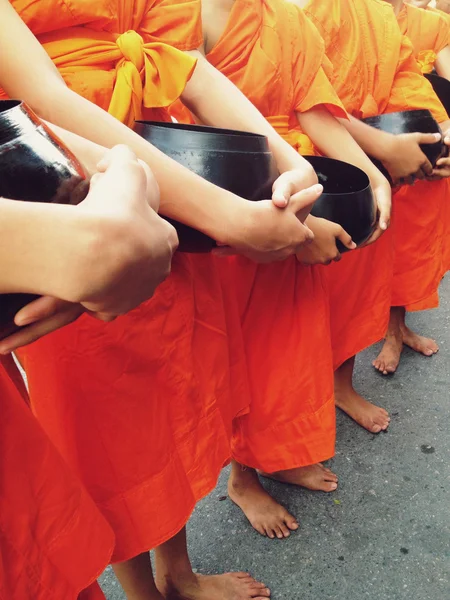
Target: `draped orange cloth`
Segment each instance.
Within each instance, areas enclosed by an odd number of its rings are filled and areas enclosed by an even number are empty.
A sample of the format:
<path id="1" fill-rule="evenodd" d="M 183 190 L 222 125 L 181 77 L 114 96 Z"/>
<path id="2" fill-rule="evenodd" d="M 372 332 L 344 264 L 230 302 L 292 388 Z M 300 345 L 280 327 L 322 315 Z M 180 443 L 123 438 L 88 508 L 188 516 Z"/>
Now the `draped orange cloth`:
<path id="1" fill-rule="evenodd" d="M 355 354 L 385 336 L 391 303 L 411 304 L 435 293 L 440 282 L 442 236 L 437 234 L 442 202 L 435 194 L 435 184 L 419 184 L 413 188 L 401 189 L 394 197 L 393 227 L 375 244 L 345 257 L 340 263 L 331 265 L 327 270 L 331 299 L 331 321 L 334 359 L 336 367 Z M 401 34 L 391 5 L 383 1 L 333 0 L 325 3 L 318 0 L 310 0 L 305 9 L 307 15 L 317 27 L 325 42 L 327 55 L 333 65 L 331 81 L 348 112 L 358 119 L 384 113 L 417 108 L 429 108 L 440 123 L 446 118 L 446 113 L 427 80 L 422 76 L 415 59 L 411 43 Z M 393 237 L 395 241 L 395 263 L 393 251 Z M 424 203 L 428 208 L 424 217 Z"/>
<path id="2" fill-rule="evenodd" d="M 73 475 L 30 411 L 25 388 L 11 357 L 0 360 L 0 404 L 1 408 L 0 433 L 0 557 L 0 597 L 10 600 L 76 600 L 80 592 L 98 577 L 110 559 L 114 542 L 113 533 L 80 483 Z"/>
<path id="3" fill-rule="evenodd" d="M 249 405 L 243 346 L 232 320 L 240 317 L 225 300 L 230 291 L 224 288 L 210 256 L 176 254 L 169 278 L 159 287 L 153 299 L 108 325 L 86 317 L 24 350 L 22 354 L 29 381 L 33 410 L 70 466 L 77 472 L 117 536 L 113 561 L 122 561 L 163 543 L 183 528 L 198 500 L 214 488 L 222 466 L 230 459 L 231 419 Z M 13 3 L 36 34 L 60 69 L 70 87 L 127 122 L 140 115 L 169 119 L 166 109 L 183 90 L 196 62 L 165 43 L 191 50 L 202 44 L 199 0 L 78 0 L 68 15 L 66 5 L 48 0 L 31 3 L 17 0 Z"/>
<path id="4" fill-rule="evenodd" d="M 397 18 L 401 31 L 412 42 L 415 54 L 422 72 L 427 73 L 431 72 L 438 55 L 449 43 L 450 31 L 450 20 L 446 14 L 436 10 L 422 10 L 410 5 L 405 5 Z M 442 275 L 450 269 L 450 184 L 448 180 L 434 186 L 442 199 L 442 215 L 440 224 L 442 232 L 443 245 L 442 250 Z M 408 306 L 409 311 L 432 308 L 438 305 L 439 300 L 438 295 L 434 294 L 419 303 Z"/>
<path id="5" fill-rule="evenodd" d="M 431 73 L 438 54 L 449 44 L 450 38 L 450 21 L 439 11 L 418 8 L 409 4 L 405 4 L 397 17 L 401 32 L 409 38 L 413 44 L 415 56 L 418 62 L 422 73 Z"/>
<path id="6" fill-rule="evenodd" d="M 312 464 L 329 458 L 334 455 L 335 417 L 332 362 L 328 315 L 328 301 L 322 268 L 301 266 L 295 258 L 271 265 L 258 265 L 240 256 L 219 264 L 234 282 L 242 317 L 242 323 L 252 396 L 250 413 L 235 419 L 235 433 L 233 439 L 233 456 L 239 463 L 270 472 Z M 279 0 L 235 0 L 226 27 L 217 43 L 207 55 L 208 60 L 234 83 L 252 102 L 276 129 L 300 152 L 310 154 L 314 152 L 311 142 L 299 129 L 296 114 L 324 104 L 333 114 L 344 117 L 345 113 L 322 68 L 324 57 L 323 43 L 314 27 L 292 6 Z"/>

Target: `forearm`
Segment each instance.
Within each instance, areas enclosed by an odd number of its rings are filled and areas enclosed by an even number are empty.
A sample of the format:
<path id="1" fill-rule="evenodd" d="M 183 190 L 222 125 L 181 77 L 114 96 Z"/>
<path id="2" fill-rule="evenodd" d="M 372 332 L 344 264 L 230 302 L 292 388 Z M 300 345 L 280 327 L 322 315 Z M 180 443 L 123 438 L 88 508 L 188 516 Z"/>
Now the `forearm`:
<path id="1" fill-rule="evenodd" d="M 392 134 L 378 130 L 357 119 L 352 116 L 350 116 L 349 120 L 339 119 L 339 121 L 345 128 L 356 142 L 364 151 L 368 155 L 381 161 L 385 160 L 388 149 L 393 137 Z"/>
<path id="2" fill-rule="evenodd" d="M 230 221 L 239 211 L 245 201 L 238 197 L 207 182 L 169 158 L 106 112 L 62 85 L 55 85 L 52 90 L 47 88 L 42 98 L 35 99 L 34 110 L 52 124 L 81 136 L 77 138 L 59 130 L 55 130 L 69 146 L 83 163 L 89 165 L 89 171 L 100 154 L 99 147 L 110 148 L 118 144 L 125 144 L 131 148 L 137 156 L 150 166 L 158 182 L 161 194 L 160 213 L 188 224 L 210 235 L 216 240 L 226 243 L 230 241 Z M 96 151 L 92 145 L 83 146 L 82 137 L 98 145 Z M 48 96 L 52 96 L 52 103 L 48 102 Z"/>
<path id="3" fill-rule="evenodd" d="M 435 65 L 435 68 L 438 75 L 447 79 L 450 80 L 450 46 L 446 46 L 438 55 Z"/>
<path id="4" fill-rule="evenodd" d="M 334 118 L 326 108 L 321 108 L 309 111 L 298 116 L 302 129 L 310 138 L 313 142 L 315 146 L 319 148 L 322 153 L 331 158 L 341 160 L 354 165 L 365 171 L 372 180 L 376 180 L 382 178 L 381 174 L 355 140 L 347 130 L 344 124 L 344 120 L 341 122 Z"/>
<path id="5" fill-rule="evenodd" d="M 235 85 L 216 69 L 198 52 L 189 52 L 198 59 L 196 68 L 182 95 L 182 101 L 198 120 L 204 124 L 256 133 L 266 136 L 280 172 L 284 172 L 296 168 L 308 168 L 306 161 L 286 142 L 278 134 L 263 116 Z"/>
<path id="6" fill-rule="evenodd" d="M 83 212 L 76 207 L 70 206 L 24 202 L 14 200 L 0 199 L 0 261 L 2 265 L 0 277 L 0 293 L 21 292 L 52 295 L 69 300 L 75 300 L 72 296 L 74 288 L 82 285 L 83 276 L 88 277 L 88 272 L 82 269 L 88 266 L 89 249 L 94 249 L 99 233 L 94 222 L 90 225 Z"/>

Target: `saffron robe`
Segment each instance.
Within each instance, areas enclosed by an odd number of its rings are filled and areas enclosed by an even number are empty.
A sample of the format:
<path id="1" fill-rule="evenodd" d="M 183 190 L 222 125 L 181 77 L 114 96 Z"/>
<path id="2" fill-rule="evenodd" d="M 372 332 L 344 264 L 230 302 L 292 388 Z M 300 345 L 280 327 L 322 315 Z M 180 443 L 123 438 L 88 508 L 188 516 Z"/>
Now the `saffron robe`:
<path id="1" fill-rule="evenodd" d="M 97 578 L 110 560 L 114 542 L 113 532 L 81 484 L 71 472 L 30 411 L 25 387 L 11 356 L 0 360 L 0 398 L 1 412 L 0 457 L 1 461 L 0 478 L 0 597 L 10 600 L 76 600 L 79 593 Z M 84 591 L 82 597 L 89 598 Z"/>
<path id="2" fill-rule="evenodd" d="M 113 561 L 125 560 L 171 539 L 185 524 L 198 500 L 214 489 L 222 465 L 230 459 L 231 419 L 248 406 L 244 352 L 239 353 L 239 338 L 235 344 L 228 330 L 233 319 L 222 286 L 210 256 L 175 255 L 170 277 L 159 287 L 153 299 L 108 325 L 85 316 L 66 328 L 44 338 L 22 352 L 34 412 L 70 466 L 75 470 L 117 535 Z M 56 0 L 42 0 L 31 4 L 25 0 L 14 0 L 13 5 L 29 25 L 62 73 L 68 86 L 130 125 L 140 116 L 169 119 L 166 107 L 179 97 L 195 67 L 195 60 L 173 47 L 195 49 L 202 43 L 199 0 L 79 0 L 71 3 L 71 10 Z"/>
<path id="3" fill-rule="evenodd" d="M 313 464 L 334 456 L 335 428 L 334 387 L 328 315 L 328 301 L 323 270 L 319 267 L 303 266 L 294 257 L 277 264 L 258 265 L 242 257 L 235 257 L 229 260 L 218 259 L 219 263 L 234 282 L 242 317 L 242 323 L 252 396 L 250 413 L 236 418 L 233 440 L 233 457 L 241 464 L 271 472 Z M 345 112 L 322 67 L 325 58 L 323 43 L 318 33 L 308 20 L 292 6 L 280 0 L 236 0 L 220 39 L 207 55 L 208 61 L 230 79 L 251 101 L 267 119 L 300 153 L 311 153 L 311 142 L 299 129 L 296 114 L 318 106 L 326 106 L 335 115 L 345 117 Z"/>
<path id="4" fill-rule="evenodd" d="M 412 42 L 415 56 L 423 73 L 431 73 L 433 69 L 439 53 L 449 44 L 450 28 L 450 21 L 447 15 L 439 11 L 419 9 L 410 5 L 405 5 L 397 18 L 401 31 Z M 450 268 L 450 183 L 447 179 L 444 197 L 444 184 L 440 185 L 439 189 L 442 196 L 442 216 L 439 224 L 442 231 L 443 246 L 442 251 L 442 274 L 444 275 Z M 423 302 L 409 306 L 408 310 L 418 310 L 431 307 L 438 304 L 438 294 L 433 297 L 428 298 Z"/>
<path id="5" fill-rule="evenodd" d="M 421 200 L 419 209 L 415 188 L 401 189 L 394 197 L 393 226 L 376 243 L 357 252 L 345 255 L 340 263 L 331 265 L 327 271 L 331 297 L 331 323 L 335 367 L 385 336 L 391 303 L 408 305 L 427 297 L 436 292 L 440 280 L 441 268 L 440 256 L 442 239 L 435 235 L 441 211 L 440 200 L 434 196 L 434 184 L 420 185 Z M 401 34 L 391 6 L 379 0 L 334 0 L 325 3 L 318 0 L 310 0 L 304 11 L 317 27 L 325 42 L 327 55 L 333 65 L 331 81 L 348 112 L 358 119 L 390 112 L 419 108 L 429 108 L 440 122 L 445 119 L 445 112 L 428 82 L 421 74 L 413 54 L 411 43 Z M 427 200 L 427 212 L 423 214 L 423 199 L 425 193 Z M 396 247 L 394 273 L 392 267 L 394 262 L 393 239 Z"/>

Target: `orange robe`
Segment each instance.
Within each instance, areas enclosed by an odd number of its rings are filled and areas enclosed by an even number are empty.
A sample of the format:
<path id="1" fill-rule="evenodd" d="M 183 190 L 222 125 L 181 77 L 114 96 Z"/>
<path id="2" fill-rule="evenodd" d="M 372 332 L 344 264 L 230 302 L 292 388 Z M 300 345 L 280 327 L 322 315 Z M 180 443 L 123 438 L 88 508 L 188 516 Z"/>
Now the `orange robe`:
<path id="1" fill-rule="evenodd" d="M 0 598 L 12 600 L 76 600 L 80 592 L 100 575 L 110 559 L 114 542 L 113 533 L 80 483 L 69 471 L 67 466 L 30 411 L 25 388 L 11 357 L 0 360 L 0 403 L 1 407 L 0 436 Z M 79 597 L 94 600 L 94 596 L 86 595 L 96 589 L 99 594 L 98 599 L 103 597 L 96 584 Z"/>
<path id="2" fill-rule="evenodd" d="M 221 467 L 230 459 L 231 418 L 249 406 L 244 355 L 239 338 L 228 334 L 234 317 L 224 299 L 229 290 L 224 290 L 210 256 L 175 255 L 171 275 L 158 290 L 152 300 L 108 325 L 86 317 L 25 349 L 22 355 L 28 377 L 33 410 L 68 463 L 80 477 L 117 536 L 113 561 L 125 560 L 167 541 L 184 526 L 198 500 L 214 489 Z M 26 0 L 15 0 L 13 4 L 52 57 L 70 87 L 131 125 L 138 116 L 169 119 L 166 107 L 179 97 L 196 65 L 193 59 L 165 43 L 184 49 L 199 47 L 202 41 L 199 0 L 97 0 L 72 2 L 70 13 L 56 0 L 42 0 L 31 4 Z"/>
<path id="3" fill-rule="evenodd" d="M 222 269 L 231 271 L 240 305 L 252 396 L 250 413 L 236 419 L 233 441 L 233 457 L 242 464 L 270 472 L 313 464 L 334 456 L 335 416 L 332 361 L 328 315 L 328 303 L 323 270 L 319 267 L 302 266 L 294 257 L 281 263 L 258 265 L 244 258 L 234 258 L 226 264 L 221 259 Z M 215 47 L 207 55 L 208 61 L 230 79 L 252 102 L 274 127 L 300 152 L 308 154 L 312 148 L 310 140 L 299 131 L 296 114 L 324 104 L 335 115 L 346 117 L 345 113 L 323 70 L 324 49 L 322 40 L 310 22 L 292 6 L 280 0 L 235 0 L 226 27 Z"/>
<path id="4" fill-rule="evenodd" d="M 432 73 L 438 54 L 450 43 L 450 22 L 443 14 L 435 10 L 425 10 L 406 3 L 397 17 L 397 20 L 402 34 L 408 37 L 412 43 L 414 48 L 414 53 L 422 73 Z"/>
<path id="5" fill-rule="evenodd" d="M 449 44 L 450 30 L 450 20 L 446 14 L 435 10 L 423 10 L 410 5 L 405 5 L 397 18 L 402 33 L 407 36 L 413 45 L 416 58 L 423 73 L 431 73 L 439 53 Z M 443 239 L 442 260 L 442 271 L 444 275 L 450 268 L 450 182 L 446 181 L 445 197 L 443 194 L 441 226 Z M 409 306 L 407 310 L 418 310 L 431 307 L 438 304 L 437 293 L 434 297 L 428 298 L 423 302 Z M 440 188 L 444 189 L 444 185 L 440 184 Z"/>
<path id="6" fill-rule="evenodd" d="M 340 263 L 331 265 L 327 270 L 331 295 L 331 321 L 335 367 L 383 337 L 386 331 L 390 304 L 408 305 L 427 297 L 436 291 L 440 281 L 441 267 L 440 255 L 442 239 L 435 234 L 439 221 L 441 205 L 435 191 L 441 184 L 417 184 L 413 188 L 403 189 L 394 196 L 394 225 L 377 243 L 360 251 L 346 255 Z M 348 112 L 357 118 L 415 108 L 429 108 L 439 122 L 446 118 L 445 112 L 429 84 L 421 74 L 414 57 L 411 44 L 400 32 L 391 6 L 379 0 L 333 0 L 326 2 L 311 0 L 304 11 L 317 27 L 325 42 L 327 55 L 333 65 L 332 83 Z M 396 246 L 394 272 L 391 267 L 394 261 L 393 238 Z M 423 210 L 425 198 L 427 212 Z"/>

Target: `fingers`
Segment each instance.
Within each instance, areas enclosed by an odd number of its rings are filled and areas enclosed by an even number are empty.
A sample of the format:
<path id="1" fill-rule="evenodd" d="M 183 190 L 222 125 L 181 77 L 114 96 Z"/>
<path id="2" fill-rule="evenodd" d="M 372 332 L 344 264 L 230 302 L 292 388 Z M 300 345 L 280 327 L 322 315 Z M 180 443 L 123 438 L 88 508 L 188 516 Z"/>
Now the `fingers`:
<path id="1" fill-rule="evenodd" d="M 387 230 L 390 224 L 391 212 L 392 206 L 391 191 L 383 188 L 381 189 L 377 189 L 374 191 L 378 209 L 379 215 L 379 226 L 383 232 L 384 231 Z"/>
<path id="2" fill-rule="evenodd" d="M 58 312 L 49 317 L 34 323 L 26 327 L 22 330 L 5 339 L 0 342 L 0 354 L 7 354 L 19 348 L 32 343 L 42 337 L 58 329 L 75 321 L 84 311 L 83 307 L 77 304 L 65 303 L 65 306 Z"/>
<path id="3" fill-rule="evenodd" d="M 22 327 L 34 323 L 34 322 L 48 318 L 56 314 L 60 311 L 65 308 L 68 303 L 64 301 L 49 296 L 45 296 L 39 298 L 22 308 L 15 316 L 14 322 L 18 326 Z"/>
<path id="4" fill-rule="evenodd" d="M 117 163 L 137 162 L 137 158 L 133 151 L 127 146 L 122 144 L 119 144 L 108 150 L 102 160 L 98 164 L 96 169 L 100 172 L 104 172 L 113 166 Z"/>
<path id="5" fill-rule="evenodd" d="M 274 205 L 280 208 L 286 207 L 289 203 L 292 196 L 297 192 L 317 181 L 317 176 L 309 163 L 305 162 L 304 167 L 284 172 L 277 179 L 274 183 L 272 189 L 272 201 Z"/>
<path id="6" fill-rule="evenodd" d="M 319 198 L 323 191 L 323 185 L 317 184 L 294 194 L 291 198 L 289 206 L 302 223 L 306 219 L 315 201 Z M 314 239 L 314 235 L 310 229 L 304 225 L 307 232 L 307 239 L 311 240 Z"/>
<path id="7" fill-rule="evenodd" d="M 416 133 L 415 136 L 416 136 L 416 140 L 418 144 L 432 144 L 437 142 L 441 140 L 443 136 L 439 133 Z"/>
<path id="8" fill-rule="evenodd" d="M 342 228 L 340 228 L 340 231 L 336 237 L 344 246 L 350 250 L 354 250 L 356 247 L 356 243 L 354 243 L 350 235 Z M 340 260 L 340 256 L 339 254 L 337 259 L 338 260 Z"/>

